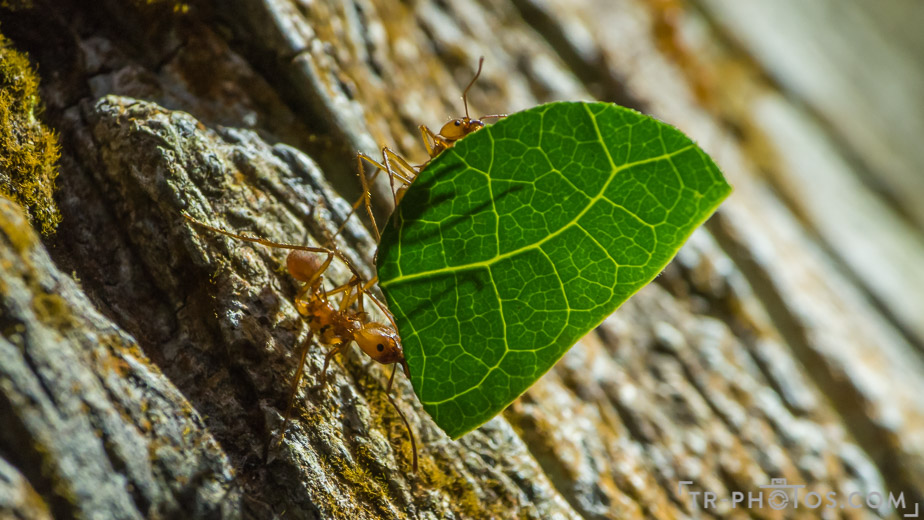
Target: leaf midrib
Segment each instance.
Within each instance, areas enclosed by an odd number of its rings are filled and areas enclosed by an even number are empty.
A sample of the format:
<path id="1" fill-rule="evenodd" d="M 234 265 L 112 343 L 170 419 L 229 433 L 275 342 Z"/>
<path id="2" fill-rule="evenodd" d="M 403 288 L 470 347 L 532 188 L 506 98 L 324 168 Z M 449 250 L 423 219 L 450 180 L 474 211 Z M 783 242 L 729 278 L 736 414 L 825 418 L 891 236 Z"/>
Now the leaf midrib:
<path id="1" fill-rule="evenodd" d="M 504 253 L 499 254 L 489 259 L 457 266 L 452 266 L 405 275 L 380 283 L 381 287 L 386 287 L 401 283 L 443 274 L 452 274 L 482 267 L 489 268 L 497 262 L 524 252 L 539 248 L 545 243 L 554 238 L 577 223 L 603 195 L 610 184 L 620 172 L 639 165 L 671 158 L 693 148 L 696 146 L 692 144 L 685 147 L 666 154 L 629 163 L 614 168 L 609 178 L 598 193 L 587 204 L 585 208 L 570 221 L 545 237 L 541 240 Z M 634 213 L 626 209 L 626 211 L 648 227 L 655 226 L 643 221 Z"/>

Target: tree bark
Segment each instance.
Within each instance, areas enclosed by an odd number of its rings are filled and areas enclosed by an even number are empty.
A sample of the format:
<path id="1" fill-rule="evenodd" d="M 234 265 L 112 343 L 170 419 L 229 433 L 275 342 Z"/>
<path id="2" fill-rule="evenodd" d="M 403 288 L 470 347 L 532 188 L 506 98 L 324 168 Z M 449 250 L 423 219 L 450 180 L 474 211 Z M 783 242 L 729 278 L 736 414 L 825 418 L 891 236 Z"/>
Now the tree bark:
<path id="1" fill-rule="evenodd" d="M 793 78 L 822 57 L 802 56 L 801 69 L 774 59 L 772 31 L 741 32 L 753 14 L 720 0 L 581 0 L 564 4 L 543 0 L 297 2 L 254 0 L 197 3 L 37 0 L 30 6 L 0 7 L 0 31 L 29 56 L 41 76 L 45 123 L 58 132 L 62 146 L 57 201 L 63 219 L 55 236 L 39 238 L 16 203 L 0 198 L 0 518 L 633 518 L 818 516 L 822 510 L 731 507 L 733 492 L 756 493 L 776 477 L 807 486 L 803 493 L 883 494 L 885 506 L 836 509 L 843 517 L 901 516 L 924 499 L 924 367 L 921 360 L 924 250 L 919 213 L 921 150 L 890 161 L 881 144 L 908 140 L 839 129 L 867 113 L 849 107 L 871 93 L 863 81 L 828 99 Z M 462 112 L 459 96 L 481 54 L 486 68 L 469 95 L 473 113 L 511 112 L 556 99 L 604 99 L 647 111 L 692 135 L 715 158 L 737 190 L 663 274 L 570 351 L 560 363 L 498 418 L 453 442 L 423 412 L 408 381 L 399 376 L 396 392 L 420 444 L 420 471 L 411 472 L 408 433 L 383 394 L 389 373 L 351 349 L 333 364 L 327 386 L 319 383 L 325 349 L 312 342 L 294 419 L 277 446 L 292 375 L 308 331 L 291 302 L 297 285 L 284 271 L 284 252 L 235 241 L 189 224 L 182 213 L 224 229 L 296 244 L 325 244 L 359 193 L 354 154 L 389 145 L 419 163 L 424 156 L 415 125 L 435 125 Z M 376 243 L 355 216 L 337 245 L 370 277 Z M 897 17 L 886 9 L 861 27 L 880 37 Z M 917 77 L 909 74 L 897 91 L 913 106 Z M 903 54 L 891 48 L 866 48 L 874 62 Z M 386 182 L 377 184 L 380 217 L 389 211 Z M 721 502 L 709 506 L 691 492 L 715 492 Z M 335 261 L 329 277 L 345 282 L 346 268 Z M 845 59 L 836 69 L 849 79 L 853 62 Z M 888 492 L 905 497 L 901 507 L 888 504 Z M 911 53 L 919 40 L 896 38 Z M 904 131 L 878 122 L 879 133 Z"/>

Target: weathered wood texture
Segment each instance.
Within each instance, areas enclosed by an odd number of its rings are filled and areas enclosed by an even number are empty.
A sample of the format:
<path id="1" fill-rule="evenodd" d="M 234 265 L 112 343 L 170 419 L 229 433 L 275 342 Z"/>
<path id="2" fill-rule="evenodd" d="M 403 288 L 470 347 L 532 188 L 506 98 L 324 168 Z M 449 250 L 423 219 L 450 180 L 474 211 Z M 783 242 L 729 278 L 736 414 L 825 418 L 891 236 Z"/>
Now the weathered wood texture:
<path id="1" fill-rule="evenodd" d="M 920 150 L 880 109 L 852 110 L 879 82 L 850 82 L 864 67 L 844 58 L 807 87 L 785 49 L 822 25 L 796 26 L 784 42 L 740 26 L 770 22 L 768 2 L 604 0 L 439 2 L 234 0 L 199 3 L 37 0 L 31 8 L 0 9 L 0 30 L 39 67 L 47 123 L 60 133 L 63 146 L 58 198 L 63 220 L 56 236 L 39 240 L 12 202 L 0 201 L 0 518 L 542 518 L 815 517 L 820 510 L 708 509 L 677 488 L 682 479 L 726 499 L 782 477 L 821 493 L 903 492 L 907 511 L 924 498 L 924 341 L 921 221 Z M 291 303 L 296 285 L 282 270 L 284 253 L 240 243 L 188 225 L 181 211 L 229 230 L 247 231 L 280 241 L 315 244 L 340 223 L 357 191 L 353 153 L 389 143 L 415 161 L 423 159 L 415 126 L 438 124 L 461 111 L 458 97 L 480 55 L 486 56 L 484 72 L 471 96 L 473 113 L 512 111 L 555 99 L 605 99 L 645 110 L 691 134 L 717 159 L 737 191 L 659 279 L 625 305 L 500 417 L 453 443 L 421 411 L 408 382 L 400 378 L 397 392 L 421 444 L 421 470 L 412 475 L 406 432 L 383 395 L 386 372 L 353 351 L 341 357 L 326 388 L 318 384 L 324 350 L 313 344 L 294 422 L 281 446 L 273 446 L 305 329 Z M 369 274 L 375 245 L 358 220 L 348 227 L 341 247 Z M 867 51 L 920 60 L 920 39 L 896 37 L 894 45 Z M 901 514 L 888 506 L 838 509 L 838 517 L 859 518 Z M 889 38 L 890 11 L 862 26 L 874 38 Z M 889 95 L 913 97 L 920 80 L 909 71 Z M 802 2 L 787 2 L 790 20 L 800 18 Z"/>

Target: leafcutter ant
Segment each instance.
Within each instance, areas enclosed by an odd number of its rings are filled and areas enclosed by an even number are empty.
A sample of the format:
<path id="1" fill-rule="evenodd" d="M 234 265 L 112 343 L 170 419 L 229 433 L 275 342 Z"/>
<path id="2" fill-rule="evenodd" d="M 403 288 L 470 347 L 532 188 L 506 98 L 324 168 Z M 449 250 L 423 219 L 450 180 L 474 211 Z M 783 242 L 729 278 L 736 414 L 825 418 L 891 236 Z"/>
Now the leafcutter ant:
<path id="1" fill-rule="evenodd" d="M 398 364 L 408 376 L 408 370 L 394 318 L 386 306 L 368 291 L 378 278 L 365 282 L 350 261 L 336 248 L 315 247 L 273 242 L 266 239 L 230 232 L 199 221 L 184 213 L 186 219 L 199 227 L 240 240 L 273 248 L 290 250 L 286 260 L 287 271 L 302 284 L 294 299 L 295 307 L 308 324 L 309 332 L 301 351 L 297 369 L 292 384 L 279 441 L 283 439 L 291 416 L 312 338 L 316 337 L 322 343 L 333 347 L 325 356 L 322 372 L 322 384 L 326 383 L 327 370 L 332 357 L 355 342 L 365 354 L 383 365 L 395 365 L 385 391 L 388 400 L 397 412 L 407 429 L 411 442 L 413 454 L 413 470 L 417 472 L 418 460 L 416 440 L 406 417 L 390 394 Z M 349 281 L 331 290 L 323 289 L 323 275 L 335 257 L 339 258 L 353 274 Z M 371 321 L 364 309 L 366 296 L 388 317 L 389 325 Z M 339 303 L 334 303 L 330 298 L 339 295 Z"/>
<path id="2" fill-rule="evenodd" d="M 335 236 L 340 233 L 351 216 L 364 204 L 374 232 L 376 242 L 380 241 L 380 234 L 371 207 L 371 198 L 370 185 L 382 170 L 387 173 L 395 206 L 399 204 L 404 194 L 416 178 L 419 173 L 431 160 L 469 134 L 485 127 L 484 119 L 505 118 L 506 114 L 483 115 L 477 119 L 470 118 L 466 95 L 481 73 L 484 57 L 480 57 L 475 75 L 463 91 L 462 97 L 465 115 L 445 123 L 437 134 L 425 125 L 418 126 L 423 142 L 429 156 L 426 162 L 415 166 L 386 146 L 381 149 L 382 161 L 380 162 L 362 152 L 357 153 L 358 174 L 362 185 L 362 196 L 353 204 L 352 209 L 336 231 Z M 375 167 L 375 173 L 367 181 L 364 171 L 364 161 Z M 400 184 L 396 189 L 395 185 L 396 179 Z"/>

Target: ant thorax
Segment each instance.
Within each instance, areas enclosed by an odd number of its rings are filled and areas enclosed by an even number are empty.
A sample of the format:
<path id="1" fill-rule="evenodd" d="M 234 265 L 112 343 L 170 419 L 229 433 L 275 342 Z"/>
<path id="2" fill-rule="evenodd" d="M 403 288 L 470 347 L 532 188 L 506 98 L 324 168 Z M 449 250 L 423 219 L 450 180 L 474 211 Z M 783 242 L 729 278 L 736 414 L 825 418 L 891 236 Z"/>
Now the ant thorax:
<path id="1" fill-rule="evenodd" d="M 297 308 L 308 324 L 312 331 L 318 338 L 320 343 L 332 346 L 348 343 L 354 340 L 354 334 L 364 326 L 362 318 L 349 310 L 341 310 L 332 302 L 326 299 L 318 297 L 319 293 L 315 293 L 310 300 L 297 302 Z"/>
<path id="2" fill-rule="evenodd" d="M 305 319 L 311 329 L 318 337 L 319 342 L 328 345 L 337 345 L 344 342 L 342 336 L 343 324 L 339 323 L 342 319 L 341 313 L 328 301 L 318 298 L 313 298 L 308 301 L 297 301 L 296 305 L 299 312 Z"/>

